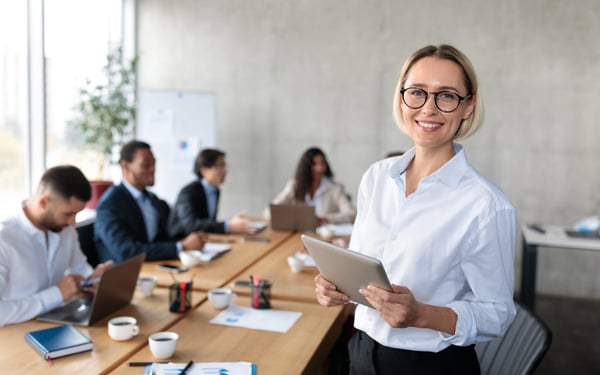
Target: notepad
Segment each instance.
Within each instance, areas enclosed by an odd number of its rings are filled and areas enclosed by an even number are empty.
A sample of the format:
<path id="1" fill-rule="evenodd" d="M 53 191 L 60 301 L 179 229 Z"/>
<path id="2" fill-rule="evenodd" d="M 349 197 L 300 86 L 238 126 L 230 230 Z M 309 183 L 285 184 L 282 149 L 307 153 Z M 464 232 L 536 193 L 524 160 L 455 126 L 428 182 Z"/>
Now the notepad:
<path id="1" fill-rule="evenodd" d="M 45 360 L 57 358 L 86 351 L 92 350 L 93 344 L 91 340 L 86 336 L 71 325 L 62 325 L 54 327 L 35 331 L 27 332 L 24 336 L 25 339 Z"/>

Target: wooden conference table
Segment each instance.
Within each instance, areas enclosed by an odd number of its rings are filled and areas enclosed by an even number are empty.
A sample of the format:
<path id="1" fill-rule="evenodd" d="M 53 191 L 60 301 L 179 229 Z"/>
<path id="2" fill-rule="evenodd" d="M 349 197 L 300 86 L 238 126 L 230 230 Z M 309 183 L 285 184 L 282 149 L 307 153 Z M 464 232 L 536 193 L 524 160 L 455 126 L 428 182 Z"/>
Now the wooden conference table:
<path id="1" fill-rule="evenodd" d="M 261 259 L 242 273 L 238 274 L 236 280 L 249 281 L 249 275 L 255 275 L 272 282 L 271 294 L 273 298 L 307 302 L 316 302 L 314 278 L 318 273 L 317 267 L 305 267 L 301 272 L 297 273 L 291 272 L 287 262 L 287 256 L 303 251 L 304 247 L 300 238 L 301 233 L 296 233 L 290 237 L 266 257 Z M 237 294 L 247 295 L 250 293 L 250 289 L 246 287 L 237 287 L 230 285 Z"/>
<path id="2" fill-rule="evenodd" d="M 0 362 L 5 370 L 11 373 L 39 374 L 43 373 L 62 374 L 95 374 L 108 373 L 121 363 L 125 361 L 140 349 L 147 345 L 148 338 L 152 333 L 167 329 L 180 320 L 185 318 L 186 314 L 169 313 L 168 308 L 168 288 L 156 288 L 153 296 L 147 297 L 143 296 L 141 292 L 136 291 L 131 304 L 119 310 L 90 327 L 76 327 L 83 333 L 89 337 L 93 342 L 94 347 L 92 351 L 55 359 L 52 366 L 41 358 L 39 354 L 31 348 L 24 338 L 26 332 L 52 327 L 57 324 L 49 323 L 33 320 L 18 324 L 8 325 L 0 328 L 0 341 L 2 345 L 0 352 Z M 107 323 L 112 317 L 125 315 L 136 317 L 141 332 L 131 340 L 121 342 L 112 340 L 107 334 Z M 192 296 L 192 302 L 195 308 L 206 300 L 206 293 L 195 292 Z"/>
<path id="3" fill-rule="evenodd" d="M 586 238 L 577 238 L 568 236 L 564 227 L 556 226 L 541 226 L 542 231 L 534 229 L 527 225 L 522 225 L 521 227 L 523 242 L 523 253 L 521 275 L 521 281 L 520 302 L 532 311 L 535 311 L 535 296 L 537 265 L 537 253 L 539 247 L 559 248 L 568 249 L 590 251 L 600 251 L 600 239 Z"/>
<path id="4" fill-rule="evenodd" d="M 175 355 L 168 361 L 185 363 L 192 359 L 196 362 L 229 362 L 244 361 L 256 363 L 258 374 L 314 374 L 334 344 L 342 329 L 342 324 L 336 322 L 343 311 L 343 307 L 325 308 L 315 303 L 307 303 L 272 299 L 272 309 L 301 312 L 303 316 L 285 333 L 271 332 L 235 327 L 215 325 L 208 322 L 220 312 L 207 303 L 203 304 L 191 314 L 170 328 L 170 330 L 178 333 L 180 337 Z M 146 346 L 128 360 L 130 361 L 151 361 L 155 360 L 148 347 Z M 131 374 L 133 369 L 124 363 L 115 370 L 114 374 Z M 250 306 L 250 298 L 240 296 L 235 303 L 241 306 Z"/>
<path id="5" fill-rule="evenodd" d="M 193 276 L 193 289 L 207 291 L 213 288 L 224 286 L 235 276 L 276 248 L 285 240 L 291 236 L 292 232 L 273 231 L 269 228 L 266 228 L 256 235 L 252 236 L 226 235 L 209 235 L 209 242 L 221 242 L 231 246 L 232 249 L 208 263 L 204 263 L 190 268 L 185 272 L 174 274 L 156 268 L 160 264 L 168 264 L 182 266 L 180 260 L 145 262 L 140 272 L 140 276 L 153 275 L 157 277 L 157 285 L 167 287 L 173 283 L 172 275 L 181 280 L 190 280 Z M 263 243 L 262 239 L 269 240 Z"/>
<path id="6" fill-rule="evenodd" d="M 168 272 L 159 270 L 154 262 L 145 263 L 140 275 L 156 275 L 160 281 L 153 297 L 145 297 L 137 291 L 131 304 L 90 327 L 77 327 L 95 343 L 92 351 L 56 359 L 52 367 L 38 355 L 22 337 L 26 332 L 50 327 L 54 324 L 34 320 L 22 323 L 0 327 L 0 340 L 3 344 L 0 359 L 5 368 L 23 373 L 82 373 L 86 374 L 117 373 L 143 373 L 142 368 L 128 367 L 129 361 L 154 361 L 147 345 L 148 336 L 156 331 L 171 330 L 180 333 L 180 342 L 172 362 L 193 360 L 197 362 L 214 361 L 250 361 L 256 363 L 258 374 L 311 374 L 321 367 L 342 330 L 350 307 L 326 308 L 318 305 L 314 297 L 314 277 L 316 269 L 305 268 L 302 273 L 292 274 L 285 258 L 300 247 L 299 235 L 288 232 L 276 232 L 266 229 L 258 235 L 269 238 L 269 242 L 242 242 L 240 237 L 232 236 L 210 238 L 234 240 L 231 251 L 205 265 L 194 267 L 186 273 L 177 274 L 177 278 L 185 280 L 194 273 L 193 309 L 184 314 L 168 312 L 168 286 L 173 282 Z M 280 333 L 217 325 L 208 322 L 220 312 L 208 303 L 205 291 L 213 287 L 228 286 L 237 278 L 247 279 L 250 272 L 273 281 L 272 305 L 274 309 L 301 312 L 301 316 L 288 332 Z M 127 315 L 137 318 L 141 333 L 130 341 L 120 342 L 111 340 L 107 333 L 107 322 L 111 317 Z M 249 299 L 242 289 L 233 304 L 250 307 Z"/>

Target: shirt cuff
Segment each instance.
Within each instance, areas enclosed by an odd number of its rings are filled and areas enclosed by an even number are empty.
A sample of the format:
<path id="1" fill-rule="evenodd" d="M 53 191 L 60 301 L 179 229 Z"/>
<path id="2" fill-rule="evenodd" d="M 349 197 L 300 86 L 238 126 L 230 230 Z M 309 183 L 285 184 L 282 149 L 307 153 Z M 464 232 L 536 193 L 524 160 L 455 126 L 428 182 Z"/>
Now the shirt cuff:
<path id="1" fill-rule="evenodd" d="M 180 242 L 176 242 L 176 244 L 177 254 L 179 254 L 182 250 L 183 252 L 183 244 Z"/>
<path id="2" fill-rule="evenodd" d="M 440 332 L 440 336 L 442 340 L 454 345 L 463 346 L 469 345 L 475 342 L 475 339 L 477 334 L 475 324 L 475 320 L 470 309 L 465 306 L 465 304 L 458 302 L 453 302 L 446 306 L 455 312 L 457 316 L 457 321 L 454 335 Z"/>
<path id="3" fill-rule="evenodd" d="M 228 227 L 228 221 L 224 221 L 224 232 L 227 233 L 229 232 Z"/>

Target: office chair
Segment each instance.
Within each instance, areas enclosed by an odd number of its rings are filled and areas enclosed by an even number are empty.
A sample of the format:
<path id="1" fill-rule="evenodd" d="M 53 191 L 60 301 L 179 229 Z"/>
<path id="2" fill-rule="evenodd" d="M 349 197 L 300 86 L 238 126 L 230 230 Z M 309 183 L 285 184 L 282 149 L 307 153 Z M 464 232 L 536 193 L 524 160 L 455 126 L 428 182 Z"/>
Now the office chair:
<path id="1" fill-rule="evenodd" d="M 87 258 L 87 262 L 94 268 L 99 264 L 99 259 L 95 248 L 94 239 L 94 220 L 84 223 L 85 224 L 76 225 L 76 229 L 78 233 L 79 240 L 81 249 L 84 254 Z"/>
<path id="2" fill-rule="evenodd" d="M 515 302 L 516 308 L 516 317 L 504 335 L 488 342 L 477 343 L 475 347 L 480 362 L 481 374 L 486 375 L 509 374 L 514 375 L 531 374 L 539 364 L 550 347 L 552 339 L 552 332 L 540 318 L 522 306 Z"/>

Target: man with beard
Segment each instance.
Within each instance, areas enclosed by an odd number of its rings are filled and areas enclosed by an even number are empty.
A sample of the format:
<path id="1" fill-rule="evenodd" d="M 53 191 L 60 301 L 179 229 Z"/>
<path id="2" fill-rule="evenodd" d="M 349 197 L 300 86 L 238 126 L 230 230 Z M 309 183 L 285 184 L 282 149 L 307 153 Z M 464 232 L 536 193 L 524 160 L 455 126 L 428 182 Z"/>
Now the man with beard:
<path id="1" fill-rule="evenodd" d="M 73 166 L 59 166 L 48 169 L 43 175 L 34 195 L 22 204 L 22 209 L 15 215 L 6 219 L 0 223 L 0 326 L 29 320 L 45 312 L 60 306 L 80 293 L 83 279 L 99 277 L 104 271 L 112 266 L 113 262 L 109 261 L 97 266 L 95 270 L 88 264 L 80 248 L 77 232 L 74 227 L 76 214 L 84 208 L 91 195 L 91 189 L 88 181 L 79 169 Z"/>
<path id="2" fill-rule="evenodd" d="M 123 180 L 121 184 L 111 187 L 102 197 L 97 207 L 94 228 L 94 240 L 100 261 L 113 259 L 118 263 L 142 253 L 146 254 L 146 261 L 178 258 L 178 253 L 183 250 L 202 249 L 206 240 L 204 232 L 192 232 L 181 238 L 171 238 L 167 232 L 167 226 L 170 210 L 168 204 L 146 189 L 154 185 L 155 159 L 149 144 L 135 139 L 123 145 L 120 154 L 120 164 L 123 176 Z"/>

